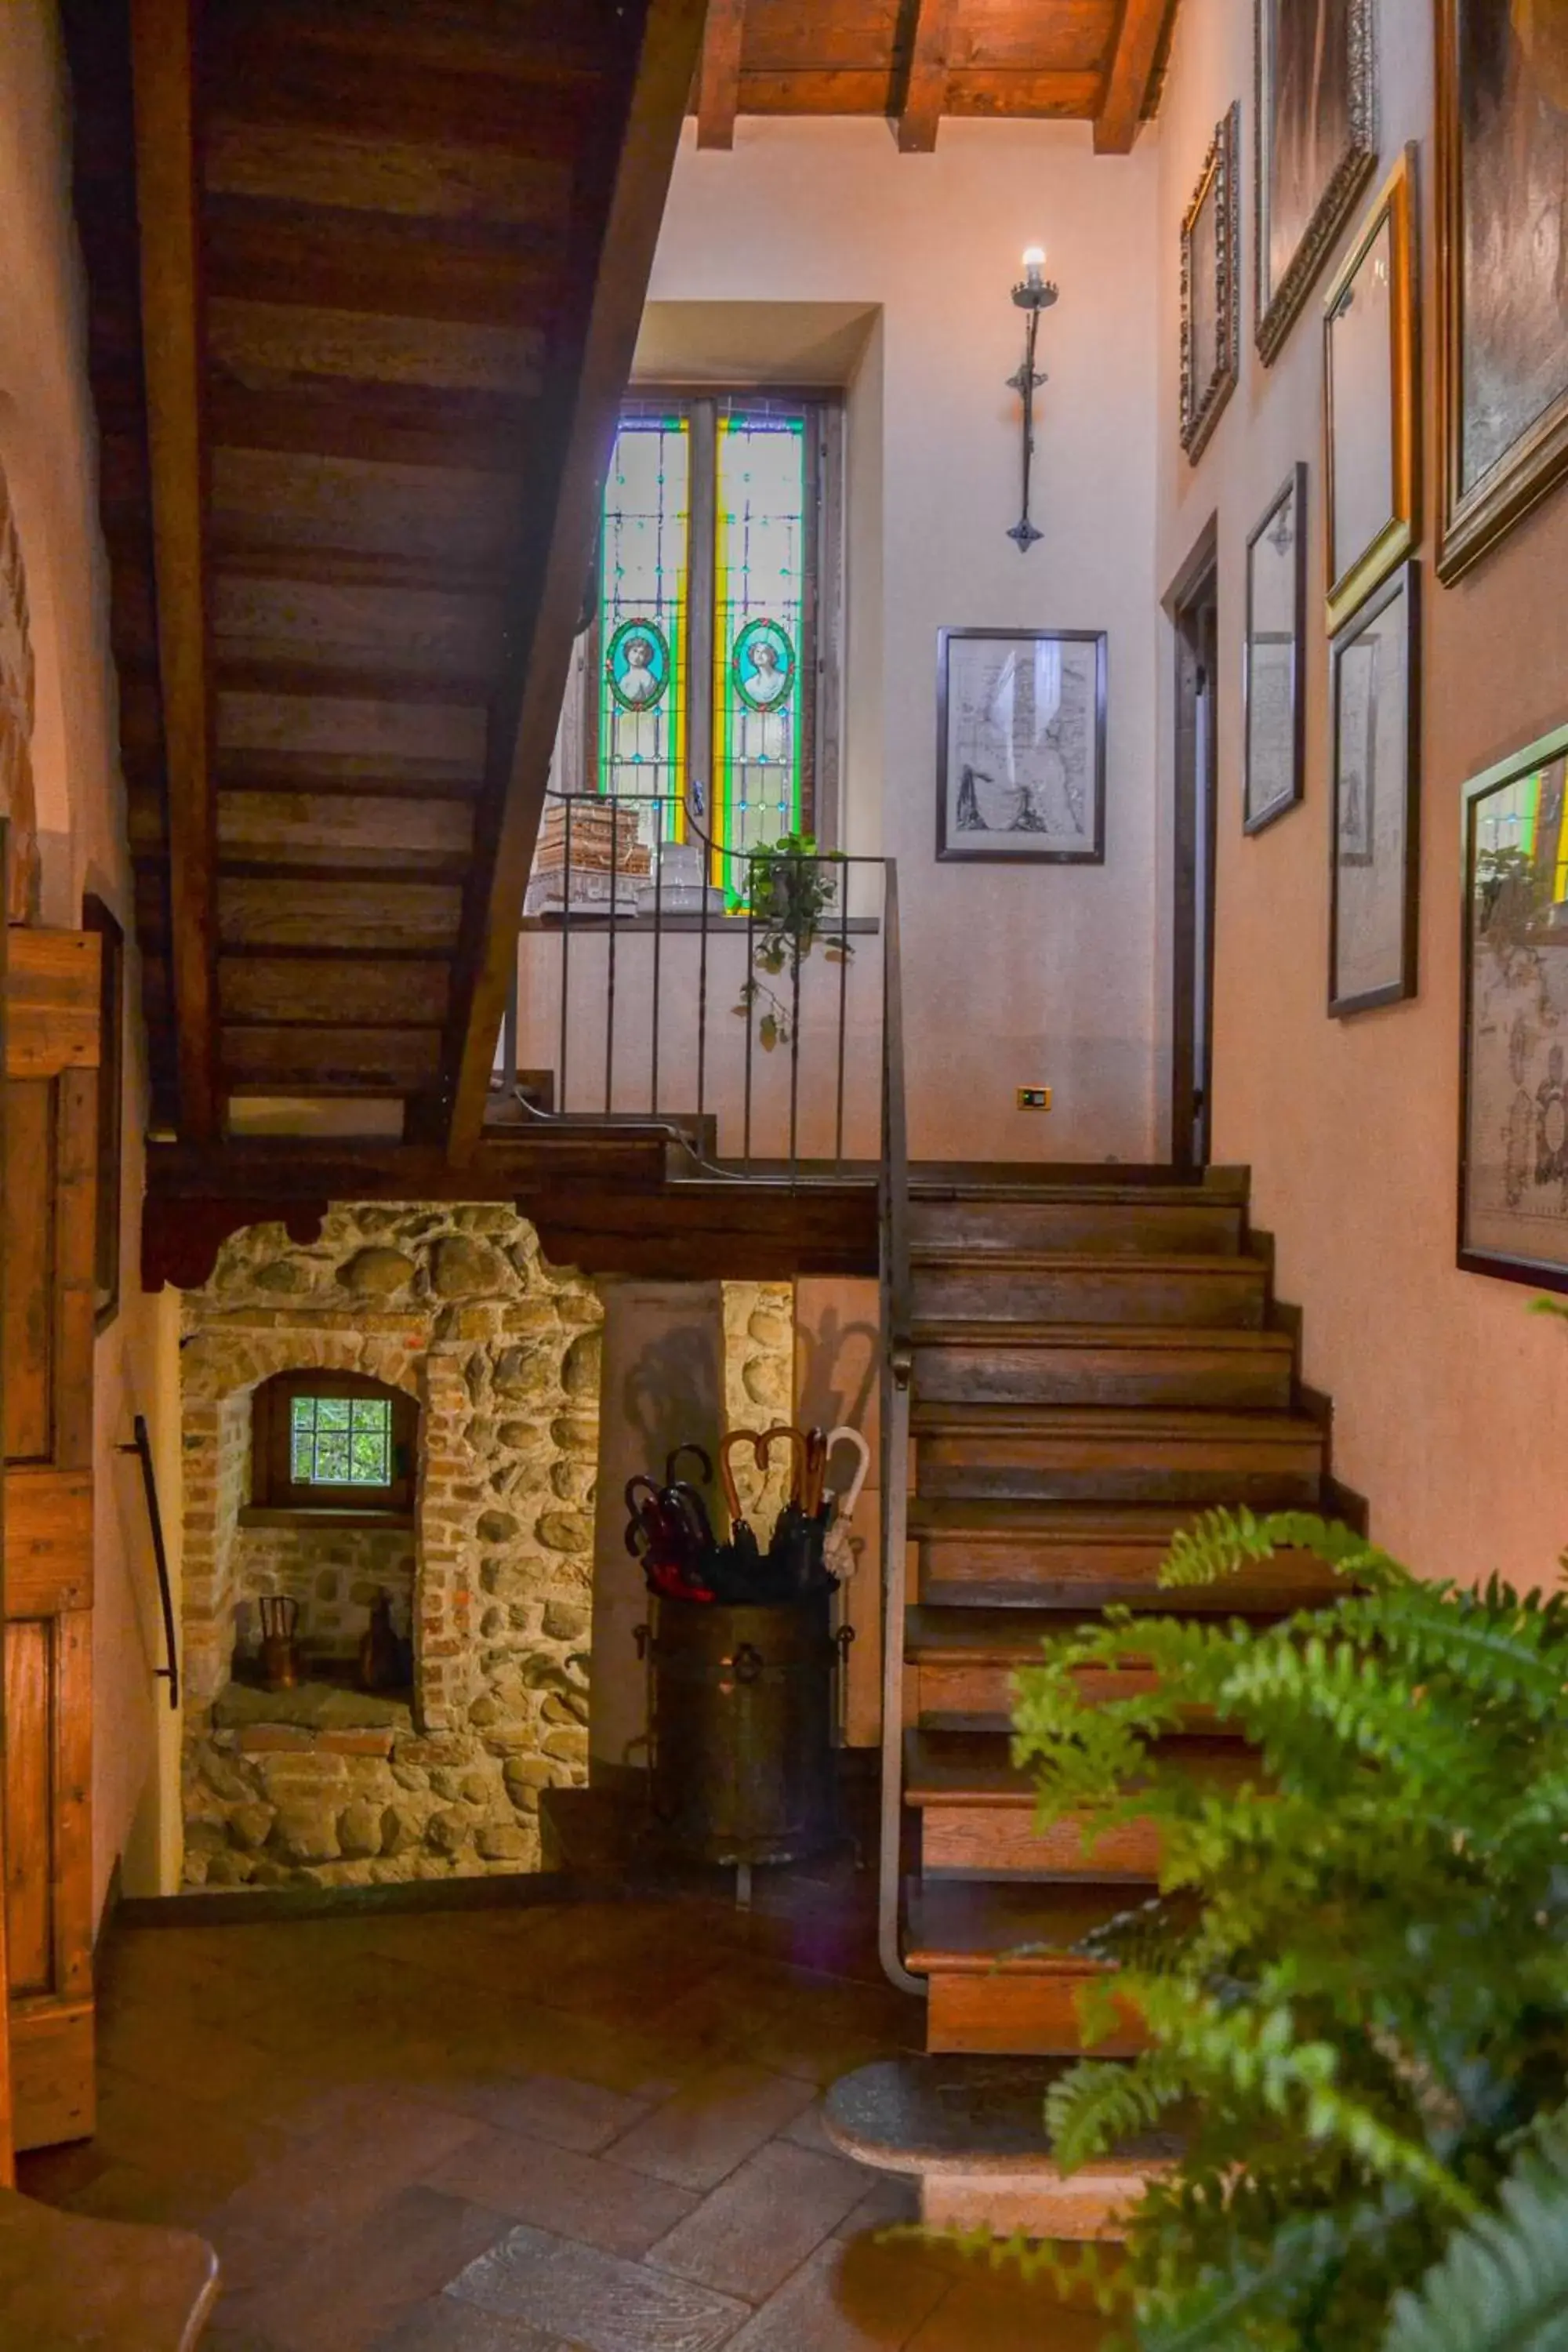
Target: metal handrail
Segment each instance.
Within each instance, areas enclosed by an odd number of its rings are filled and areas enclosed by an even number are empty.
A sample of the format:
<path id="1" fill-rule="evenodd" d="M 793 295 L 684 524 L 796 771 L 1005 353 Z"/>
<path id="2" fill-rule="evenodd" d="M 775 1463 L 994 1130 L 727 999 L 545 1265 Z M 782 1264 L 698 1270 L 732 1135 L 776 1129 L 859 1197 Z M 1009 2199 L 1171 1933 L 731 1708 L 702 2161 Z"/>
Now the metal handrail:
<path id="1" fill-rule="evenodd" d="M 180 1704 L 180 1678 L 177 1640 L 164 1538 L 148 1426 L 144 1416 L 137 1412 L 133 1418 L 133 1441 L 118 1448 L 121 1454 L 136 1454 L 140 1459 L 142 1486 L 147 1505 L 160 1595 L 167 1664 L 153 1668 L 154 1676 L 168 1680 L 171 1709 L 178 1711 Z"/>
<path id="2" fill-rule="evenodd" d="M 900 1934 L 900 1862 L 903 1819 L 903 1705 L 912 1337 L 909 1171 L 897 864 L 888 860 L 883 921 L 884 993 L 882 1151 L 879 1184 L 879 1247 L 882 1339 L 881 1396 L 883 1668 L 881 1801 L 879 1904 L 879 1952 L 886 1976 L 900 1990 L 923 1996 L 927 1986 L 903 1968 Z"/>
<path id="3" fill-rule="evenodd" d="M 653 904 L 647 1111 L 616 1112 L 616 1013 L 621 932 L 632 929 L 624 889 L 622 822 L 652 823 L 657 846 L 675 838 L 677 819 L 683 840 L 703 849 L 704 887 L 697 913 L 699 949 L 696 1001 L 696 1117 L 700 1129 L 708 1110 L 710 936 L 717 920 L 708 901 L 711 874 L 726 862 L 744 873 L 758 858 L 762 845 L 750 847 L 714 841 L 700 821 L 701 786 L 695 783 L 688 793 L 623 795 L 548 789 L 545 801 L 564 810 L 561 838 L 561 1013 L 556 1052 L 556 1100 L 550 1112 L 530 1103 L 517 1083 L 519 1011 L 514 987 L 501 1034 L 512 1095 L 530 1118 L 542 1124 L 584 1115 L 580 1105 L 568 1105 L 572 1076 L 571 970 L 574 937 L 581 927 L 605 941 L 603 1108 L 587 1114 L 613 1124 L 618 1120 L 663 1129 L 706 1174 L 753 1181 L 754 1020 L 748 1013 L 742 1077 L 740 1167 L 707 1158 L 690 1135 L 660 1114 L 659 1094 L 665 932 L 663 859 L 656 856 L 651 877 Z M 845 1174 L 850 868 L 875 867 L 883 877 L 884 902 L 890 861 L 835 851 L 784 853 L 784 862 L 796 869 L 821 866 L 840 879 L 837 928 L 830 914 L 817 931 L 839 961 L 833 1106 L 833 1178 Z M 574 887 L 574 832 L 578 811 L 608 812 L 611 822 L 607 899 L 587 920 Z M 788 979 L 788 1181 L 793 1188 L 819 1180 L 801 1165 L 801 957 L 791 957 Z M 749 890 L 743 910 L 746 976 L 755 978 L 756 909 Z M 778 1181 L 771 1161 L 764 1170 L 766 1181 Z"/>

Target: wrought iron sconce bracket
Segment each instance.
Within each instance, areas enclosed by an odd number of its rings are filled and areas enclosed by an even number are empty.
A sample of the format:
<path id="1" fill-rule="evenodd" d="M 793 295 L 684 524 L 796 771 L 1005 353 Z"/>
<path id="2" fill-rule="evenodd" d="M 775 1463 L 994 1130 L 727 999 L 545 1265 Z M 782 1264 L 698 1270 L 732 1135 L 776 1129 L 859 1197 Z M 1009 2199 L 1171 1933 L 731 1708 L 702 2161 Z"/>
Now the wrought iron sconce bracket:
<path id="1" fill-rule="evenodd" d="M 1025 279 L 1012 287 L 1012 301 L 1026 313 L 1024 356 L 1017 371 L 1005 381 L 1022 400 L 1022 509 L 1019 520 L 1006 533 L 1024 554 L 1042 535 L 1030 518 L 1033 460 L 1035 453 L 1035 394 L 1047 380 L 1046 373 L 1035 367 L 1040 312 L 1056 303 L 1059 289 L 1032 269 Z"/>

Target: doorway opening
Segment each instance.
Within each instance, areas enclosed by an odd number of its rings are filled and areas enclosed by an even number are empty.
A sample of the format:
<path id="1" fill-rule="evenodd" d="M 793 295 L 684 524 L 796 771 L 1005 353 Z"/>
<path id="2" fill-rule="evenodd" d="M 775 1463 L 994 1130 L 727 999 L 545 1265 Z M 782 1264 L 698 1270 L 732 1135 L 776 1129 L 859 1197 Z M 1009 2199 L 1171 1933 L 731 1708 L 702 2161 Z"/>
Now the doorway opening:
<path id="1" fill-rule="evenodd" d="M 1215 705 L 1218 630 L 1217 518 L 1211 518 L 1164 599 L 1173 629 L 1175 649 L 1173 975 L 1173 1043 L 1171 1074 L 1171 1157 L 1176 1168 L 1195 1173 L 1207 1166 L 1211 1156 L 1217 771 Z"/>

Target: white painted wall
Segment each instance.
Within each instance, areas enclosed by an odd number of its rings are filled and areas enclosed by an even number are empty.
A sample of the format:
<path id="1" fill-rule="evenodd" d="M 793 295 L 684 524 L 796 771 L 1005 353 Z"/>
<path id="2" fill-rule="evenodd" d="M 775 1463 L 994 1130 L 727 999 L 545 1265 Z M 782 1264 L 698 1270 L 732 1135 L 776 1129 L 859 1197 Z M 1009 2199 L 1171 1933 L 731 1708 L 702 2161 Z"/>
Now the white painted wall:
<path id="1" fill-rule="evenodd" d="M 1155 1147 L 1154 513 L 1157 426 L 1154 279 L 1157 152 L 1147 133 L 1131 159 L 1094 158 L 1087 124 L 944 122 L 934 155 L 900 156 L 882 121 L 742 120 L 732 152 L 698 152 L 689 128 L 674 179 L 650 289 L 654 303 L 841 303 L 878 306 L 880 315 L 849 391 L 845 847 L 895 855 L 900 865 L 912 1151 L 926 1158 L 1141 1160 Z M 935 861 L 935 631 L 942 625 L 1106 627 L 1110 631 L 1108 859 L 1103 869 L 939 866 Z M 1042 326 L 1041 360 L 1047 371 L 1037 473 L 1041 542 L 1023 557 L 1005 535 L 1018 510 L 1019 410 L 1005 380 L 1019 363 L 1022 322 L 1008 298 L 1025 245 L 1045 241 L 1062 299 Z M 1015 1110 L 1016 1085 L 1049 1082 L 1057 1106 L 1048 1118 Z"/>

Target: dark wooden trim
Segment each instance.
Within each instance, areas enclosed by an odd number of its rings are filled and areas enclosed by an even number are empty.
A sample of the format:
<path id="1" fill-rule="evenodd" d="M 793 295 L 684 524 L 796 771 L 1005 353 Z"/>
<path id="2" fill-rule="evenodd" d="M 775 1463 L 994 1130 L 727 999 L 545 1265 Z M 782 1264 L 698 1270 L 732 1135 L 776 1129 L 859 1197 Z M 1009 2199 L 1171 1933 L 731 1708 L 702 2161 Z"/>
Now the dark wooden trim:
<path id="1" fill-rule="evenodd" d="M 211 722 L 204 493 L 203 349 L 199 211 L 195 123 L 195 0 L 131 0 L 142 350 L 152 488 L 159 663 L 165 738 L 174 990 L 182 1129 L 195 1140 L 210 1140 L 220 1124 L 216 1034 L 216 817 L 210 778 Z"/>
<path id="2" fill-rule="evenodd" d="M 729 150 L 733 146 L 735 123 L 739 107 L 741 67 L 745 0 L 710 0 L 698 77 L 697 107 L 697 145 L 703 149 Z"/>
<path id="3" fill-rule="evenodd" d="M 953 0 L 916 0 L 907 76 L 897 127 L 897 143 L 901 152 L 926 152 L 934 150 L 947 91 L 950 39 L 953 15 Z"/>
<path id="4" fill-rule="evenodd" d="M 1149 102 L 1163 39 L 1175 0 L 1123 0 L 1116 38 L 1108 62 L 1094 125 L 1094 149 L 1099 153 L 1118 154 L 1131 152 Z"/>
<path id="5" fill-rule="evenodd" d="M 523 486 L 524 510 L 534 518 L 510 602 L 521 664 L 509 698 L 492 719 L 492 781 L 484 842 L 468 895 L 448 1036 L 447 1096 L 441 1125 L 453 1160 L 469 1159 L 479 1144 L 499 1027 L 516 967 L 518 922 L 536 836 L 617 409 L 627 382 L 667 194 L 701 39 L 705 0 L 647 0 L 639 39 L 628 42 L 629 71 L 620 102 L 607 90 L 597 128 L 605 184 L 597 205 L 588 201 L 575 317 L 563 324 Z"/>
<path id="6" fill-rule="evenodd" d="M 95 1205 L 95 1331 L 101 1333 L 112 1325 L 121 1308 L 123 1045 L 125 1008 L 123 929 L 103 899 L 89 893 L 83 898 L 82 929 L 98 935 L 100 941 L 99 1061 Z"/>
<path id="7" fill-rule="evenodd" d="M 1205 1064 L 1212 1080 L 1212 1024 L 1215 888 L 1214 861 L 1217 842 L 1215 730 L 1210 727 L 1207 807 L 1208 908 L 1198 905 L 1198 814 L 1203 802 L 1197 769 L 1196 713 L 1202 671 L 1210 670 L 1211 708 L 1217 708 L 1216 681 L 1211 674 L 1217 656 L 1218 625 L 1203 616 L 1215 605 L 1218 583 L 1218 517 L 1211 515 L 1163 600 L 1173 628 L 1175 675 L 1175 747 L 1173 826 L 1173 963 L 1171 1092 L 1171 1151 L 1176 1166 L 1195 1171 L 1201 1163 L 1194 1149 L 1200 1045 L 1194 977 L 1200 923 L 1206 917 L 1208 1047 Z"/>

